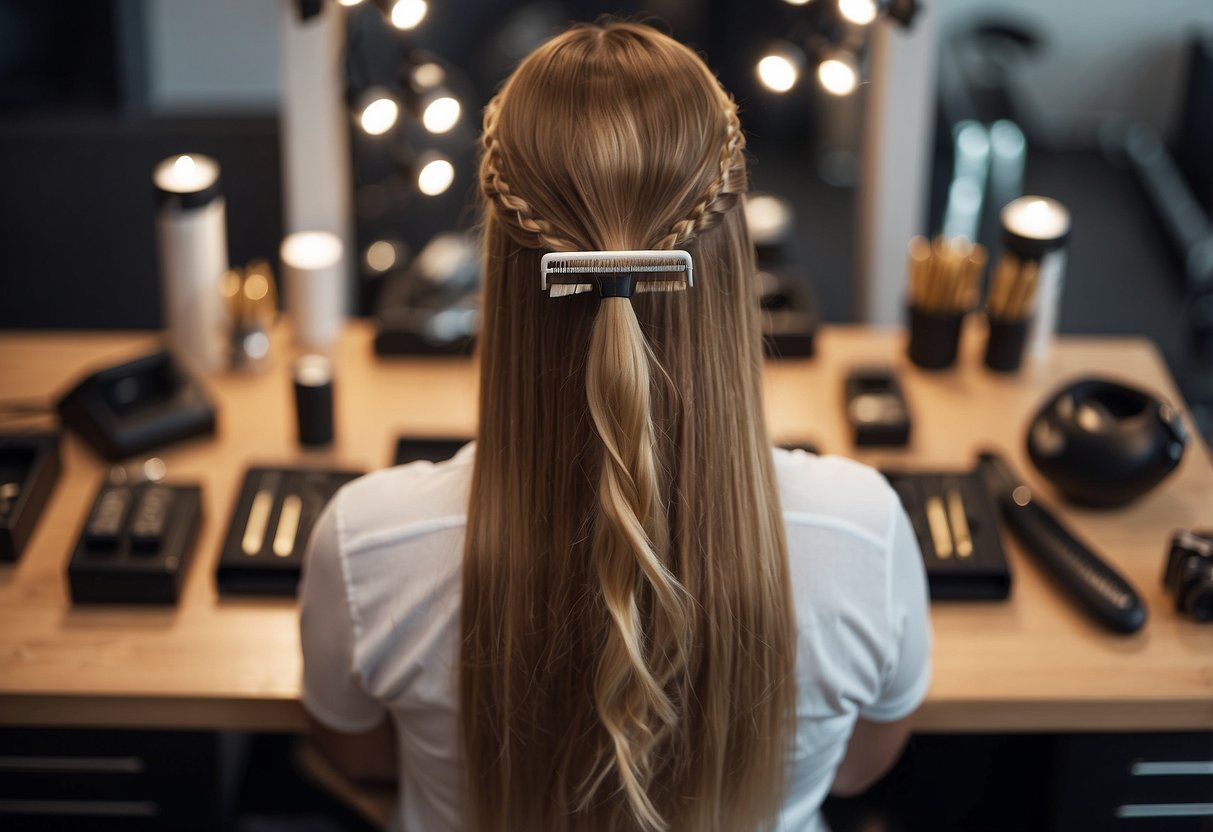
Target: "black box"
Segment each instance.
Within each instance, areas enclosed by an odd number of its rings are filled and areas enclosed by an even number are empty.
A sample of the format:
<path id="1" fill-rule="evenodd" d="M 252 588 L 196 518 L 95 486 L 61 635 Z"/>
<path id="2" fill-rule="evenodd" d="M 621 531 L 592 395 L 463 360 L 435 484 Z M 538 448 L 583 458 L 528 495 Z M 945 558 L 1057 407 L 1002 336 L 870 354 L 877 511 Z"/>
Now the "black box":
<path id="1" fill-rule="evenodd" d="M 992 498 L 976 471 L 958 472 L 887 472 L 883 473 L 899 496 L 912 524 L 924 560 L 931 600 L 1000 600 L 1009 597 L 1012 581 L 1010 569 L 1002 546 L 999 514 Z M 968 554 L 963 554 L 960 540 L 967 536 L 969 543 Z"/>
<path id="2" fill-rule="evenodd" d="M 59 434 L 55 432 L 0 433 L 0 561 L 17 561 L 28 542 L 58 478 L 60 469 Z"/>
<path id="3" fill-rule="evenodd" d="M 158 352 L 95 372 L 81 381 L 58 402 L 57 408 L 64 425 L 76 431 L 104 458 L 115 462 L 179 440 L 215 433 L 216 412 L 202 385 L 166 351 Z"/>
<path id="4" fill-rule="evenodd" d="M 157 483 L 144 483 L 134 486 L 104 482 L 99 490 L 83 526 L 67 569 L 72 601 L 77 603 L 174 604 L 178 601 L 188 564 L 193 553 L 202 519 L 201 487 L 196 485 L 168 485 Z M 141 505 L 154 494 L 167 494 L 169 499 L 162 536 L 156 544 L 143 540 L 138 530 L 137 517 Z M 125 500 L 127 508 L 115 513 L 113 525 L 104 535 L 93 533 L 94 520 L 106 511 L 105 501 L 113 496 Z"/>
<path id="5" fill-rule="evenodd" d="M 217 569 L 216 580 L 221 593 L 294 596 L 300 579 L 303 557 L 312 528 L 328 501 L 342 485 L 362 475 L 361 471 L 257 467 L 247 471 L 234 507 Z"/>

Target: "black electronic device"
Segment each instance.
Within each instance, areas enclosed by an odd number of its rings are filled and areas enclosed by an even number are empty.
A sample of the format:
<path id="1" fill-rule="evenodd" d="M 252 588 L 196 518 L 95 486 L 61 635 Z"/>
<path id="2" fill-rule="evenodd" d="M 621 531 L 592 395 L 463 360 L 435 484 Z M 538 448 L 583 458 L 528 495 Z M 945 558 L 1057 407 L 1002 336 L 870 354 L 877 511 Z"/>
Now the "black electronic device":
<path id="1" fill-rule="evenodd" d="M 105 459 L 117 461 L 187 437 L 213 434 L 215 429 L 215 409 L 200 384 L 166 350 L 157 352 L 93 373 L 73 387 L 58 403 L 57 408 L 64 425 L 76 431 Z"/>
<path id="2" fill-rule="evenodd" d="M 313 528 L 324 507 L 341 486 L 362 475 L 361 471 L 296 468 L 254 467 L 247 471 L 234 507 L 216 573 L 217 583 L 221 593 L 294 596 L 300 578 L 304 553 Z"/>
<path id="3" fill-rule="evenodd" d="M 1180 531 L 1175 533 L 1171 540 L 1163 575 L 1163 585 L 1168 592 L 1175 597 L 1177 611 L 1204 622 L 1213 621 L 1213 531 Z"/>
<path id="4" fill-rule="evenodd" d="M 14 561 L 19 558 L 33 531 L 54 487 L 60 471 L 59 434 L 51 432 L 0 433 L 0 561 Z"/>
<path id="5" fill-rule="evenodd" d="M 997 509 L 982 480 L 975 471 L 885 471 L 884 474 L 897 494 L 910 520 L 923 557 L 931 600 L 1000 600 L 1009 597 L 1012 583 L 1011 571 L 1002 546 Z"/>
<path id="6" fill-rule="evenodd" d="M 989 490 L 998 504 L 1005 522 L 1022 542 L 1026 551 L 1051 573 L 1075 601 L 1101 624 L 1119 633 L 1134 633 L 1143 626 L 1147 617 L 1147 610 L 1140 596 L 1121 574 L 1060 523 L 1049 510 L 1037 501 L 1029 488 L 1020 481 L 1001 457 L 991 452 L 980 453 L 978 468 Z"/>
<path id="7" fill-rule="evenodd" d="M 71 597 L 75 603 L 170 604 L 177 602 L 200 527 L 202 511 L 200 486 L 147 482 L 131 485 L 106 480 L 100 488 L 85 521 L 67 568 Z"/>
<path id="8" fill-rule="evenodd" d="M 847 419 L 852 428 L 854 444 L 858 446 L 902 446 L 908 443 L 911 426 L 909 409 L 897 375 L 889 367 L 856 367 L 848 373 L 845 383 L 845 403 Z"/>
<path id="9" fill-rule="evenodd" d="M 1114 507 L 1129 503 L 1160 483 L 1179 464 L 1189 437 L 1178 412 L 1167 403 L 1145 391 L 1102 378 L 1085 378 L 1068 384 L 1050 396 L 1030 424 L 1026 438 L 1029 457 L 1041 473 L 1069 499 L 1083 505 Z"/>
<path id="10" fill-rule="evenodd" d="M 420 460 L 435 462 L 440 462 L 451 458 L 465 445 L 471 440 L 467 438 L 445 437 L 425 437 L 401 436 L 397 439 L 392 463 L 398 465 Z"/>

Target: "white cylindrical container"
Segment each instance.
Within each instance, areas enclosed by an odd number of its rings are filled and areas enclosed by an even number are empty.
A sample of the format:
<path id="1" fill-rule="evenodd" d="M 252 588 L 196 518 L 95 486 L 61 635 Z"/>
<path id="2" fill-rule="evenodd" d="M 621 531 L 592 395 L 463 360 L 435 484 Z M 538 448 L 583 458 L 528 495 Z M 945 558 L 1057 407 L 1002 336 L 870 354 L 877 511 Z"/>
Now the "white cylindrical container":
<path id="1" fill-rule="evenodd" d="M 1042 358 L 1049 352 L 1056 334 L 1071 223 L 1070 213 L 1059 201 L 1039 196 L 1023 196 L 1007 204 L 1001 211 L 1004 252 L 1014 255 L 1022 263 L 1035 262 L 1037 271 L 1036 299 L 1027 347 L 1030 358 Z"/>
<path id="2" fill-rule="evenodd" d="M 287 235 L 281 245 L 280 252 L 286 297 L 286 310 L 291 319 L 296 343 L 303 348 L 323 351 L 332 345 L 339 337 L 344 321 L 346 290 L 344 278 L 343 244 L 337 235 L 323 231 L 304 231 Z"/>
<path id="3" fill-rule="evenodd" d="M 197 371 L 209 373 L 225 367 L 228 356 L 228 318 L 221 293 L 222 278 L 229 267 L 227 247 L 225 201 L 220 191 L 219 166 L 214 159 L 198 154 L 181 154 L 161 161 L 153 171 L 158 203 L 156 220 L 162 285 L 164 320 L 169 346 L 176 357 Z"/>

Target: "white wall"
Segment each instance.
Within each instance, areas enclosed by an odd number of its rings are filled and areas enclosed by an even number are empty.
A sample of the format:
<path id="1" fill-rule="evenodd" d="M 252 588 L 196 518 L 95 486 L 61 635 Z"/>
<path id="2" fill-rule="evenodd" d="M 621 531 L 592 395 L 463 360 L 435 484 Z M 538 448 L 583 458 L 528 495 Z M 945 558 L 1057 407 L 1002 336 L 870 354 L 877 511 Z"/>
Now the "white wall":
<path id="1" fill-rule="evenodd" d="M 144 0 L 148 63 L 149 104 L 155 112 L 223 110 L 277 111 L 280 86 L 280 47 L 279 26 L 280 0 Z"/>
<path id="2" fill-rule="evenodd" d="M 1213 0 L 922 0 L 938 4 L 941 43 L 954 28 L 982 15 L 997 12 L 1003 18 L 1024 20 L 1044 32 L 1048 44 L 1024 76 L 1026 94 L 1050 128 L 1062 131 L 1087 129 L 1102 116 L 1115 113 L 1149 121 L 1165 133 L 1175 127 L 1187 63 L 1186 48 L 1191 30 L 1213 31 Z"/>

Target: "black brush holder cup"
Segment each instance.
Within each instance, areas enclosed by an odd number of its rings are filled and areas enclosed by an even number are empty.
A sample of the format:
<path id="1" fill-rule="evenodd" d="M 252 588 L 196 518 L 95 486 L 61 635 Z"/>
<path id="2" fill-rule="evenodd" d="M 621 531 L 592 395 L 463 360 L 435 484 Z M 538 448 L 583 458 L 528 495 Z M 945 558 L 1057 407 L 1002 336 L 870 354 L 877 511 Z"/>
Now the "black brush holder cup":
<path id="1" fill-rule="evenodd" d="M 984 363 L 989 369 L 1001 372 L 1015 372 L 1021 367 L 1023 355 L 1030 323 L 1030 318 L 1008 319 L 1001 319 L 991 315 L 988 319 L 988 335 Z"/>
<path id="2" fill-rule="evenodd" d="M 909 306 L 910 327 L 908 351 L 910 360 L 919 367 L 935 370 L 948 368 L 955 364 L 957 355 L 960 335 L 965 315 L 963 311 L 932 311 L 913 306 Z"/>

